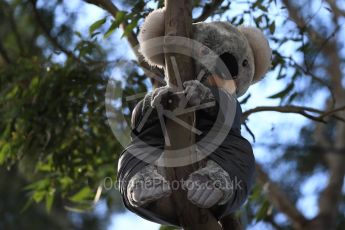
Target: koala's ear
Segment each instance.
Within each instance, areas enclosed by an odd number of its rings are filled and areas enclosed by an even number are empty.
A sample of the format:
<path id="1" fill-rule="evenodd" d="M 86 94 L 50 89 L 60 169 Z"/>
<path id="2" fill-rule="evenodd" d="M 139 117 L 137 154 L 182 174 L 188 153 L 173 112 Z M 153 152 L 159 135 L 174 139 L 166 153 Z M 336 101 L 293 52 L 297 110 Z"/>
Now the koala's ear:
<path id="1" fill-rule="evenodd" d="M 255 65 L 255 71 L 253 79 L 252 84 L 257 82 L 257 81 L 261 80 L 264 75 L 269 69 L 271 67 L 271 63 L 272 51 L 267 40 L 262 32 L 262 31 L 257 28 L 253 27 L 240 26 L 238 29 L 244 34 L 248 41 L 250 45 L 253 52 Z"/>
<path id="2" fill-rule="evenodd" d="M 149 64 L 153 66 L 164 67 L 164 62 L 163 43 L 161 47 L 156 45 L 154 46 L 150 45 L 147 41 L 154 38 L 164 36 L 165 24 L 165 9 L 161 8 L 153 11 L 146 17 L 144 22 L 140 30 L 138 37 L 140 48 L 139 50 Z"/>

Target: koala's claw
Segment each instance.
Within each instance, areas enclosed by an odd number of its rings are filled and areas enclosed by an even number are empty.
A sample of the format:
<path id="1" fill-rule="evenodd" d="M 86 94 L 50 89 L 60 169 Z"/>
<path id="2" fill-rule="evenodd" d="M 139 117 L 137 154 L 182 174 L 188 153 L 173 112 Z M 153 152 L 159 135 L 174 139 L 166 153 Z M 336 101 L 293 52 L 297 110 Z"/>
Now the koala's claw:
<path id="1" fill-rule="evenodd" d="M 191 80 L 183 83 L 183 84 L 185 88 L 184 92 L 185 92 L 188 103 L 192 106 L 194 106 L 202 104 L 203 102 L 210 101 L 213 99 L 213 96 L 210 89 L 200 82 L 201 81 L 195 80 Z"/>
<path id="2" fill-rule="evenodd" d="M 165 87 L 162 87 L 155 89 L 153 93 L 152 92 L 151 107 L 155 108 L 161 105 L 165 102 L 164 101 L 170 92 L 175 92 L 175 90 L 174 89 L 168 86 L 163 86 Z"/>
<path id="3" fill-rule="evenodd" d="M 216 163 L 210 160 L 207 162 L 207 166 L 194 172 L 189 176 L 184 187 L 188 189 L 187 198 L 194 204 L 199 207 L 204 208 L 209 208 L 217 204 L 222 205 L 226 203 L 233 195 L 233 189 L 231 181 L 229 174 L 225 171 Z"/>
<path id="4" fill-rule="evenodd" d="M 205 176 L 201 176 L 197 178 L 196 177 L 191 179 L 186 182 L 192 185 L 193 184 L 195 185 L 191 186 L 187 193 L 187 196 L 188 200 L 197 206 L 201 208 L 209 208 L 213 206 L 219 202 L 223 196 L 223 192 L 219 189 L 212 185 L 212 181 L 209 177 Z"/>
<path id="5" fill-rule="evenodd" d="M 127 196 L 129 201 L 131 205 L 136 207 L 143 206 L 151 202 L 167 196 L 171 194 L 171 190 L 168 181 L 156 171 L 153 166 L 147 166 L 146 168 L 134 175 L 132 179 L 131 179 L 127 188 Z"/>
<path id="6" fill-rule="evenodd" d="M 222 198 L 223 196 L 223 192 L 218 188 L 216 188 L 213 184 L 212 186 L 212 181 L 209 177 L 205 176 L 197 176 L 195 174 L 195 176 L 186 182 L 190 184 L 190 185 L 194 184 L 190 188 L 187 193 L 187 197 L 191 202 L 192 203 L 201 208 L 209 208 L 213 206 L 219 202 Z"/>

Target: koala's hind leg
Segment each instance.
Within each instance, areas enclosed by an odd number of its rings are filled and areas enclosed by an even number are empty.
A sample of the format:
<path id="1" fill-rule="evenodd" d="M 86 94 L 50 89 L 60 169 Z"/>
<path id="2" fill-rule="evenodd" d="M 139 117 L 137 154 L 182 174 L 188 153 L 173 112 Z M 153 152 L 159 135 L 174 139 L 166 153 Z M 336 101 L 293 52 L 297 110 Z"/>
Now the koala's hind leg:
<path id="1" fill-rule="evenodd" d="M 206 167 L 200 169 L 192 173 L 188 178 L 185 184 L 188 191 L 187 194 L 189 200 L 194 204 L 199 207 L 204 208 L 209 208 L 217 204 L 221 205 L 224 204 L 232 197 L 233 193 L 232 181 L 228 173 L 215 162 L 208 159 Z"/>
<path id="2" fill-rule="evenodd" d="M 163 197 L 165 197 L 171 194 L 170 186 L 167 180 L 161 175 L 157 172 L 157 168 L 152 165 L 148 165 L 138 172 L 131 178 L 127 187 L 127 197 L 131 205 L 136 207 L 140 207 L 150 203 L 150 202 L 155 201 Z"/>

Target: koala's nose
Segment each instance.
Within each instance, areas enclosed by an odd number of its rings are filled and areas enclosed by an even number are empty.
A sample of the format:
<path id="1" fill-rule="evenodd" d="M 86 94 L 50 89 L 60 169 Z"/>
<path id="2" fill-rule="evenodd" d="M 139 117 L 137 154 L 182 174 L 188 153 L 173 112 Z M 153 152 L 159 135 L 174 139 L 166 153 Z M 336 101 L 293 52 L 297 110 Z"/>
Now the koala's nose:
<path id="1" fill-rule="evenodd" d="M 228 52 L 225 52 L 219 56 L 219 59 L 217 60 L 216 71 L 218 75 L 225 79 L 236 79 L 238 75 L 239 69 L 237 60 L 234 55 Z M 225 65 L 228 71 L 230 72 L 231 76 L 228 76 L 227 71 L 221 68 L 224 65 L 220 64 L 220 62 L 223 62 Z"/>

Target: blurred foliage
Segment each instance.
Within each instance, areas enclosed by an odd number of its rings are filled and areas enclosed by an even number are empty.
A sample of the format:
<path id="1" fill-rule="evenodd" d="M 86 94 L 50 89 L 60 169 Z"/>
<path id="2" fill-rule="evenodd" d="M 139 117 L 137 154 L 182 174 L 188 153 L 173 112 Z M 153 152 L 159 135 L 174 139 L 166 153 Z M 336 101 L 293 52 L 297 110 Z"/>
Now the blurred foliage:
<path id="1" fill-rule="evenodd" d="M 10 197 L 2 194 L 1 199 L 17 202 L 15 209 L 7 208 L 5 202 L 0 211 L 10 220 L 22 215 L 23 225 L 28 224 L 31 216 L 38 212 L 42 217 L 37 226 L 32 225 L 33 229 L 41 229 L 48 226 L 54 229 L 65 229 L 64 225 L 77 230 L 77 226 L 71 226 L 73 220 L 65 209 L 77 211 L 93 210 L 96 191 L 106 177 L 115 178 L 117 159 L 122 147 L 113 136 L 107 122 L 105 103 L 105 91 L 109 78 L 105 73 L 105 68 L 102 62 L 106 57 L 106 51 L 101 48 L 95 39 L 84 39 L 80 33 L 74 33 L 73 23 L 55 25 L 56 13 L 54 8 L 63 4 L 59 1 L 48 4 L 43 8 L 36 9 L 40 18 L 34 13 L 33 6 L 29 1 L 1 1 L 0 43 L 4 57 L 0 60 L 0 167 L 9 171 L 0 176 L 9 176 L 8 181 L 10 185 L 15 184 L 17 191 L 9 192 Z M 79 227 L 87 225 L 84 229 L 98 229 L 105 224 L 92 215 L 76 214 Z M 106 198 L 110 217 L 111 210 L 118 209 L 119 199 L 112 193 L 103 192 L 102 200 Z M 64 55 L 56 44 L 61 44 L 67 50 L 73 50 Z M 57 211 L 59 215 L 55 228 L 53 217 Z M 10 222 L 2 221 L 3 226 L 10 226 Z M 5 194 L 5 186 L 1 186 L 1 193 Z M 23 229 L 19 222 L 15 229 Z M 48 35 L 43 29 L 49 28 Z M 15 196 L 22 197 L 18 201 Z M 70 15 L 70 21 L 75 16 Z M 47 216 L 50 211 L 53 216 Z"/>
<path id="2" fill-rule="evenodd" d="M 69 11 L 66 6 L 68 2 L 59 0 L 47 1 L 24 0 L 0 0 L 0 192 L 1 196 L 0 211 L 2 218 L 0 229 L 23 229 L 26 224 L 30 223 L 33 229 L 42 229 L 49 225 L 50 229 L 104 229 L 112 212 L 123 211 L 118 193 L 102 191 L 101 199 L 106 205 L 106 214 L 99 215 L 94 214 L 96 192 L 107 177 L 115 179 L 117 161 L 122 147 L 113 135 L 108 123 L 105 96 L 112 69 L 118 68 L 126 78 L 114 80 L 114 91 L 121 88 L 123 95 L 117 95 L 121 101 L 112 112 L 123 114 L 128 121 L 133 105 L 124 103 L 124 96 L 148 91 L 146 76 L 139 69 L 137 63 L 115 55 L 121 46 L 108 50 L 100 44 L 106 39 L 110 40 L 121 23 L 125 23 L 122 33 L 123 38 L 132 33 L 137 36 L 139 26 L 145 17 L 152 9 L 163 5 L 163 0 L 115 1 L 120 10 L 114 18 L 108 15 L 102 17 L 90 24 L 87 32 L 77 32 L 75 24 L 79 11 Z M 256 0 L 254 1 L 226 1 L 215 11 L 211 15 L 211 20 L 222 18 L 238 26 L 248 20 L 265 32 L 273 48 L 273 58 L 272 69 L 278 81 L 284 82 L 285 87 L 277 91 L 273 89 L 269 99 L 279 100 L 281 105 L 306 102 L 317 90 L 329 92 L 327 75 L 320 71 L 317 79 L 314 75 L 313 66 L 326 61 L 320 54 L 320 43 L 312 42 L 307 36 L 305 27 L 293 27 L 288 17 L 280 23 L 286 28 L 277 28 L 275 17 L 271 12 L 271 6 L 285 8 L 274 0 Z M 301 149 L 294 144 L 283 146 L 267 146 L 267 150 L 284 152 L 266 168 L 276 168 L 289 162 L 287 171 L 290 175 L 280 182 L 292 200 L 297 201 L 300 194 L 299 188 L 305 179 L 317 172 L 325 170 L 325 165 L 311 136 L 315 128 L 312 123 L 307 125 L 299 132 Z M 256 184 L 247 204 L 240 212 L 243 222 L 248 225 L 262 221 L 270 223 L 280 214 L 268 201 L 263 188 Z M 193 14 L 197 18 L 210 1 L 195 0 Z M 296 48 L 294 55 L 286 56 L 284 50 L 292 42 Z M 236 3 L 245 5 L 238 13 L 229 15 Z M 333 125 L 332 121 L 327 124 L 330 141 L 334 138 Z M 280 223 L 281 229 L 292 229 L 287 220 Z M 66 209 L 76 211 L 91 211 L 85 214 L 67 212 Z M 339 216 L 339 226 L 344 225 L 344 215 Z M 243 101 L 244 105 L 252 97 L 249 93 Z M 328 28 L 327 34 L 333 34 L 332 28 Z M 162 225 L 161 229 L 173 229 Z M 122 126 L 122 121 L 118 119 L 118 125 Z M 82 7 L 86 2 L 78 2 Z M 306 13 L 312 9 L 305 8 Z"/>

